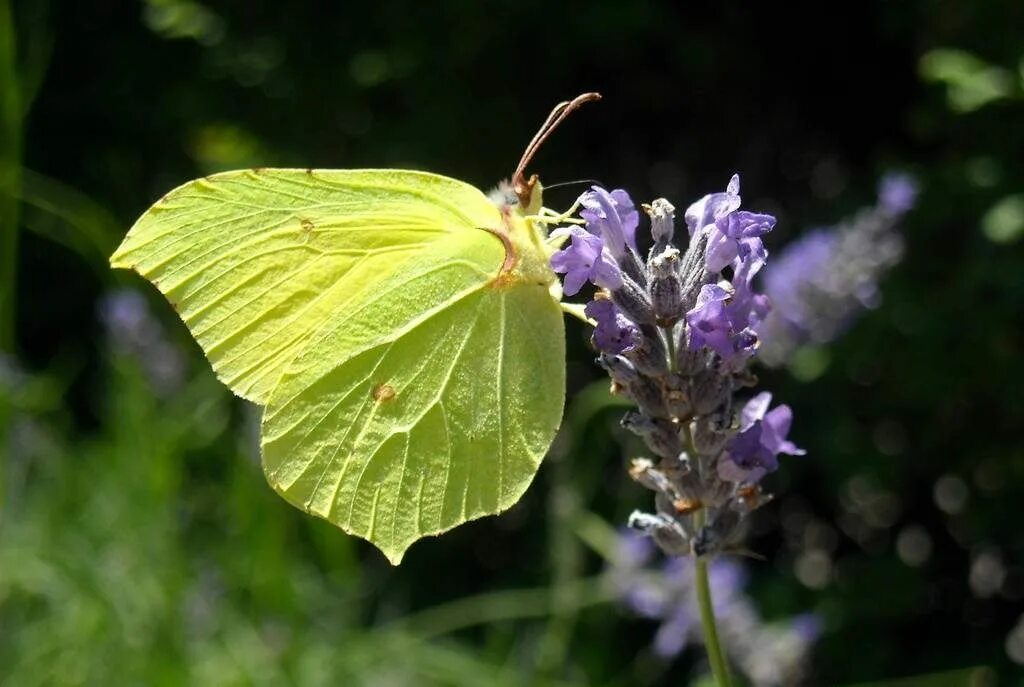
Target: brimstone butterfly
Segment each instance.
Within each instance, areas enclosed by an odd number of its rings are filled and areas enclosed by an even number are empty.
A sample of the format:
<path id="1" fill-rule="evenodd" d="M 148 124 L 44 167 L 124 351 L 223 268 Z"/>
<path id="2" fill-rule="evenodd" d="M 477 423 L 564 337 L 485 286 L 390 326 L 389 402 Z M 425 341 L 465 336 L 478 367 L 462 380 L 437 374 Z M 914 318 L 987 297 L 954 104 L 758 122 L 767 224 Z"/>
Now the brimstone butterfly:
<path id="1" fill-rule="evenodd" d="M 556 107 L 527 149 L 507 191 L 491 199 L 471 185 L 443 176 L 419 171 L 258 169 L 222 173 L 188 182 L 165 195 L 139 218 L 111 259 L 112 267 L 133 269 L 151 281 L 174 306 L 223 382 L 236 394 L 265 407 L 261 429 L 262 461 L 267 481 L 290 503 L 373 543 L 396 565 L 414 540 L 511 507 L 527 489 L 560 424 L 564 395 L 564 328 L 540 208 L 540 184 L 524 170 L 539 145 L 569 112 L 598 95 L 586 94 Z"/>

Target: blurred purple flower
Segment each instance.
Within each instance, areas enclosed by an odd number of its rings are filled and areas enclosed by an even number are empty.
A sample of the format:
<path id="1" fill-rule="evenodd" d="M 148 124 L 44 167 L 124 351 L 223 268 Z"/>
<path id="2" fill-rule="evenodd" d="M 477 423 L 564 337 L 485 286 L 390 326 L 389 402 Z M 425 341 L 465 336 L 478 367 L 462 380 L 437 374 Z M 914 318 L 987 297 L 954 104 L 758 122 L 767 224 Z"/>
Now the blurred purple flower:
<path id="1" fill-rule="evenodd" d="M 890 174 L 880 182 L 877 204 L 860 212 L 832 228 L 818 229 L 807 233 L 783 249 L 764 276 L 764 288 L 772 303 L 772 310 L 758 330 L 764 344 L 758 355 L 768 366 L 785 363 L 797 347 L 805 343 L 823 344 L 837 337 L 861 311 L 878 306 L 881 299 L 878 282 L 902 257 L 903 239 L 896 231 L 896 223 L 916 202 L 917 184 L 910 175 Z"/>
<path id="2" fill-rule="evenodd" d="M 809 651 L 822 632 L 821 620 L 816 614 L 802 614 L 784 621 L 767 624 L 762 621 L 752 599 L 745 594 L 748 577 L 745 567 L 732 559 L 716 558 L 709 562 L 709 583 L 723 646 L 752 684 L 762 687 L 796 684 L 802 674 Z M 655 552 L 649 539 L 625 530 L 617 540 L 617 553 L 607 572 L 617 595 L 629 609 L 638 615 L 660 621 L 652 643 L 654 653 L 669 660 L 693 643 L 703 643 L 693 565 L 684 559 L 670 558 L 658 565 L 650 566 Z"/>
<path id="3" fill-rule="evenodd" d="M 897 216 L 903 215 L 914 207 L 919 190 L 918 184 L 915 178 L 909 174 L 895 172 L 885 175 L 880 182 L 878 192 L 878 204 L 880 209 L 887 214 Z"/>
<path id="4" fill-rule="evenodd" d="M 180 351 L 167 341 L 161 323 L 151 314 L 146 300 L 139 292 L 128 289 L 121 289 L 109 293 L 102 297 L 99 306 L 99 315 L 106 328 L 109 342 L 115 353 L 122 356 L 133 358 L 138 362 L 150 383 L 159 395 L 169 395 L 182 384 L 185 370 L 185 361 Z"/>

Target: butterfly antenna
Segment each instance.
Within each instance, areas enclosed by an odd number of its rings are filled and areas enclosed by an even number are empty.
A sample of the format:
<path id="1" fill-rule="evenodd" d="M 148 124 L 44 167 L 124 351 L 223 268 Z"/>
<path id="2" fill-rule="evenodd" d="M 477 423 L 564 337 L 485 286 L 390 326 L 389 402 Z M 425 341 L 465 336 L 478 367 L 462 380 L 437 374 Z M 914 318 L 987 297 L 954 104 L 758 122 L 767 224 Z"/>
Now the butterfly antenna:
<path id="1" fill-rule="evenodd" d="M 545 184 L 544 189 L 545 191 L 557 188 L 575 185 L 584 184 L 603 186 L 605 185 L 599 180 L 595 179 L 577 179 L 579 180 L 574 180 L 549 184 Z"/>
<path id="2" fill-rule="evenodd" d="M 536 174 L 526 179 L 525 170 L 540 147 L 565 118 L 585 103 L 601 100 L 601 95 L 595 92 L 581 94 L 570 101 L 562 102 L 555 106 L 543 124 L 529 143 L 512 177 L 513 189 L 523 207 L 528 207 L 533 188 L 537 180 Z"/>

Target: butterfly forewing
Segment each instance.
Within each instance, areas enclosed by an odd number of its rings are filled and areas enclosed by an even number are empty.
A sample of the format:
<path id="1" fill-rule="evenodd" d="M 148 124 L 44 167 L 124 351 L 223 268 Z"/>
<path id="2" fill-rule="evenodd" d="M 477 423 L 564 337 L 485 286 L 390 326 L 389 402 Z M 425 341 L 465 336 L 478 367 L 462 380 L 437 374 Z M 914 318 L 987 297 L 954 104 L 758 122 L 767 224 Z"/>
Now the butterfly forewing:
<path id="1" fill-rule="evenodd" d="M 240 396 L 265 404 L 284 367 L 302 351 L 321 328 L 350 311 L 365 292 L 416 254 L 431 251 L 433 245 L 455 232 L 478 232 L 477 227 L 500 225 L 499 213 L 476 188 L 446 177 L 414 171 L 259 169 L 224 173 L 190 182 L 167 194 L 140 218 L 111 259 L 112 266 L 133 268 L 155 284 L 174 306 L 206 354 L 221 380 Z"/>

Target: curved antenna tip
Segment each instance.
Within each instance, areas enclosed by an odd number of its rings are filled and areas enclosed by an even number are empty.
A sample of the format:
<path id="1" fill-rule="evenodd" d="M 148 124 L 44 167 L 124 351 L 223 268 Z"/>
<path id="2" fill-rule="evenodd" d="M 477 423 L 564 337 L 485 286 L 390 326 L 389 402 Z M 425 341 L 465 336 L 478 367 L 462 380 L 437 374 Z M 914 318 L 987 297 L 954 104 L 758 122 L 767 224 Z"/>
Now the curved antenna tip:
<path id="1" fill-rule="evenodd" d="M 536 175 L 526 178 L 525 169 L 541 146 L 555 129 L 574 111 L 584 104 L 601 100 L 602 96 L 596 92 L 587 92 L 577 96 L 571 100 L 558 103 L 552 110 L 525 150 L 512 177 L 513 188 L 523 208 L 528 206 L 536 180 Z"/>

